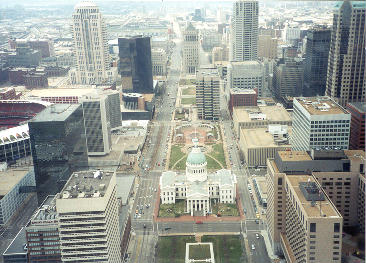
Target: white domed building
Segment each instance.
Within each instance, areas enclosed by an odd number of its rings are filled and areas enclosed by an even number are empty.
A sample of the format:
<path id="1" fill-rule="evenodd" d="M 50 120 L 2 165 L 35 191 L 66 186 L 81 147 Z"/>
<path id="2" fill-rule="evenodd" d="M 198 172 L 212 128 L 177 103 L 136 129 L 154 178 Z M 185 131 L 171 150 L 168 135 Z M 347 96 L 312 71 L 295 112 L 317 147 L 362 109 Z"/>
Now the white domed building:
<path id="1" fill-rule="evenodd" d="M 188 156 L 186 163 L 186 174 L 181 174 L 171 171 L 163 172 L 160 181 L 160 195 L 162 204 L 172 204 L 180 199 L 186 200 L 186 213 L 194 214 L 194 211 L 201 211 L 195 214 L 205 215 L 211 211 L 210 204 L 212 199 L 214 199 L 220 203 L 235 203 L 236 191 L 236 186 L 237 182 L 236 177 L 230 170 L 224 169 L 219 170 L 214 173 L 210 174 L 207 173 L 207 161 L 205 156 L 201 151 L 197 144 L 198 140 L 194 139 L 194 146 Z"/>

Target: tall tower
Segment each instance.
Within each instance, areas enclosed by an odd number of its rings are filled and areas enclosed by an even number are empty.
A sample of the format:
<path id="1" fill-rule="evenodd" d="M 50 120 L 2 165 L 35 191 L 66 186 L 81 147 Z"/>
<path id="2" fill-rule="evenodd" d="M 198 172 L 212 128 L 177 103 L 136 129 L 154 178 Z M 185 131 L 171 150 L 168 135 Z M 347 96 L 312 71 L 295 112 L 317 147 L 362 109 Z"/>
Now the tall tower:
<path id="1" fill-rule="evenodd" d="M 231 43 L 230 60 L 235 61 L 240 61 L 257 60 L 258 46 L 258 1 L 248 0 L 238 0 L 233 5 L 233 13 L 231 27 Z"/>
<path id="2" fill-rule="evenodd" d="M 344 107 L 347 102 L 351 102 L 366 101 L 365 68 L 365 45 L 366 29 L 365 24 L 366 2 L 357 2 L 345 1 L 337 4 L 333 19 L 333 25 L 328 63 L 328 67 L 326 87 L 326 95 L 327 95 L 339 101 Z"/>
<path id="3" fill-rule="evenodd" d="M 70 76 L 72 84 L 96 84 L 109 83 L 113 82 L 114 75 L 110 65 L 110 60 L 107 39 L 106 27 L 98 6 L 91 2 L 87 1 L 83 1 L 76 5 L 72 17 L 72 30 L 74 42 L 74 52 L 76 63 L 76 68 L 70 71 Z"/>
<path id="4" fill-rule="evenodd" d="M 195 74 L 199 66 L 199 43 L 198 30 L 194 28 L 192 24 L 190 22 L 187 27 L 185 29 L 183 33 L 183 71 L 187 74 Z"/>

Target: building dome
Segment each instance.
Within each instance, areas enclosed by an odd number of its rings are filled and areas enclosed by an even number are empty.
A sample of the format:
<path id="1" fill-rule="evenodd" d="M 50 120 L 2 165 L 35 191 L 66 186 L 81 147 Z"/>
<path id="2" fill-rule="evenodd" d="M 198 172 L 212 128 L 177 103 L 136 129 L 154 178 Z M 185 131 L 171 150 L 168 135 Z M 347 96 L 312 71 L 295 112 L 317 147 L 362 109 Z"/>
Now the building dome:
<path id="1" fill-rule="evenodd" d="M 207 162 L 206 159 L 205 155 L 201 152 L 200 148 L 196 147 L 195 146 L 189 154 L 187 158 L 187 164 L 192 165 L 199 165 L 203 164 Z"/>

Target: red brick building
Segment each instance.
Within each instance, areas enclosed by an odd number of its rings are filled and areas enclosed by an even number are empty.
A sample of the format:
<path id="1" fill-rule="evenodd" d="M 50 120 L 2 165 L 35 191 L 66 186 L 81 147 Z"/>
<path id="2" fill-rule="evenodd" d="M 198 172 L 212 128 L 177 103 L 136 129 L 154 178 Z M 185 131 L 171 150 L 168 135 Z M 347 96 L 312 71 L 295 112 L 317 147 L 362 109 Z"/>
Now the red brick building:
<path id="1" fill-rule="evenodd" d="M 244 106 L 257 106 L 257 98 L 258 96 L 257 89 L 245 89 L 233 88 L 230 90 L 229 109 L 231 115 L 233 111 L 233 107 Z"/>
<path id="2" fill-rule="evenodd" d="M 16 93 L 15 89 L 10 87 L 8 88 L 0 88 L 0 100 L 12 100 L 19 99 L 19 98 L 21 95 L 21 93 Z"/>
<path id="3" fill-rule="evenodd" d="M 365 124 L 366 104 L 363 102 L 353 102 L 347 104 L 347 109 L 351 114 L 351 119 L 350 140 L 350 144 L 349 142 L 350 149 L 354 149 L 354 150 L 358 149 L 365 150 Z"/>

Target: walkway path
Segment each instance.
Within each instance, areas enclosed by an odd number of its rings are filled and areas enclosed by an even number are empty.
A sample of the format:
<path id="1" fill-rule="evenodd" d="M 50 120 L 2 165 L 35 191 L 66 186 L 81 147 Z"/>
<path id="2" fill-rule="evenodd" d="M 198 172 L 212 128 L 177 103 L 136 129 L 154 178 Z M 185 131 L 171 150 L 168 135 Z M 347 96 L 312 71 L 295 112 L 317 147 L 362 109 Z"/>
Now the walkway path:
<path id="1" fill-rule="evenodd" d="M 220 165 L 222 169 L 224 169 L 223 165 L 220 163 L 222 162 L 220 162 L 214 157 L 206 153 L 206 155 L 213 159 L 214 160 Z"/>
<path id="2" fill-rule="evenodd" d="M 176 161 L 171 168 L 173 171 L 175 167 L 177 163 L 178 163 L 188 155 L 186 153 L 185 155 Z"/>

